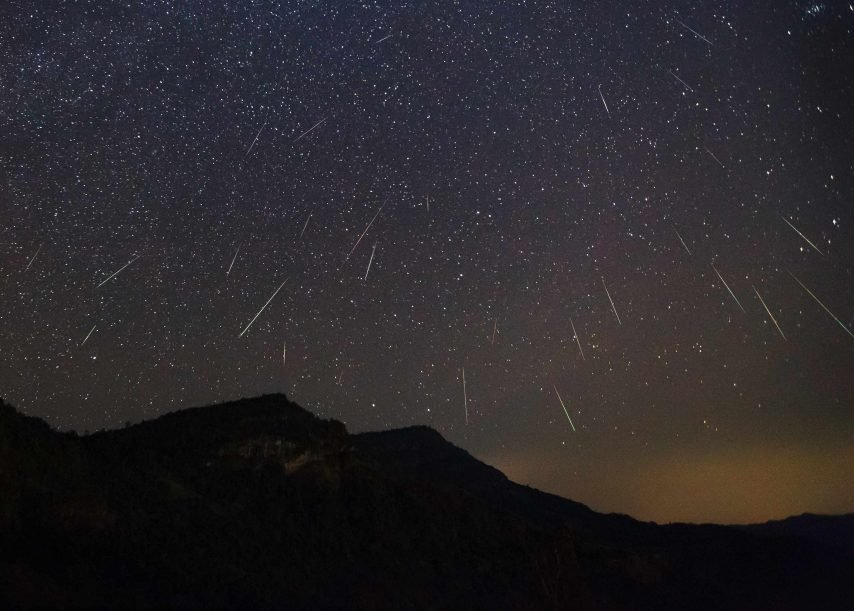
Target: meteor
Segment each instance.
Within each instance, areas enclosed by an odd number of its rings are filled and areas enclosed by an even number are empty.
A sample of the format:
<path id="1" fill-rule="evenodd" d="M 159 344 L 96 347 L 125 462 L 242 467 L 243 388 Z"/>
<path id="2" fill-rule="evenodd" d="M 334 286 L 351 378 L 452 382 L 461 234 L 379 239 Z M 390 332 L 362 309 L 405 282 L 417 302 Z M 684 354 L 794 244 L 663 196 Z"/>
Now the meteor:
<path id="1" fill-rule="evenodd" d="M 93 326 L 85 338 L 81 343 L 80 346 L 83 346 L 92 334 L 94 331 L 96 327 L 96 325 L 93 325 Z"/>
<path id="2" fill-rule="evenodd" d="M 227 271 L 227 276 L 229 275 L 235 262 L 241 247 L 239 244 L 236 250 L 236 251 Z"/>
<path id="3" fill-rule="evenodd" d="M 713 262 L 712 265 L 713 269 L 734 300 L 742 311 L 745 312 L 744 308 L 729 286 L 718 271 Z"/>
<path id="4" fill-rule="evenodd" d="M 768 315 L 776 327 L 779 333 L 784 340 L 787 340 L 781 329 L 777 321 L 761 296 L 758 291 L 754 285 L 753 290 L 765 309 Z"/>
<path id="5" fill-rule="evenodd" d="M 606 112 L 610 118 L 611 115 L 604 97 L 601 90 L 601 85 L 602 84 L 598 85 L 598 91 Z"/>
<path id="6" fill-rule="evenodd" d="M 134 262 L 140 257 L 137 255 L 122 267 L 96 286 L 96 289 L 102 286 Z"/>
<path id="7" fill-rule="evenodd" d="M 241 332 L 237 337 L 241 337 L 245 334 L 255 321 L 266 308 L 275 297 L 287 281 L 287 279 L 280 285 L 277 289 L 255 316 Z"/>
<path id="8" fill-rule="evenodd" d="M 462 371 L 462 379 L 464 399 L 465 420 L 467 426 L 469 422 L 468 416 L 466 387 L 465 370 L 463 366 Z"/>
<path id="9" fill-rule="evenodd" d="M 788 272 L 797 283 L 820 305 L 846 332 L 850 336 L 854 339 L 854 333 L 850 330 L 827 308 L 810 289 L 809 289 L 795 276 L 790 272 Z"/>
<path id="10" fill-rule="evenodd" d="M 324 118 L 319 121 L 313 126 L 309 129 L 297 137 L 293 142 L 294 144 L 310 133 L 327 120 Z"/>
<path id="11" fill-rule="evenodd" d="M 28 271 L 30 267 L 40 252 L 43 247 L 43 244 L 41 244 L 32 258 L 31 258 L 24 271 Z"/>
<path id="12" fill-rule="evenodd" d="M 555 385 L 553 387 L 561 405 L 574 432 L 577 431 L 573 423 L 566 407 Z"/>
<path id="13" fill-rule="evenodd" d="M 677 236 L 685 249 L 688 253 L 690 255 L 692 254 L 690 250 L 682 237 L 677 230 L 673 229 L 675 230 Z"/>
<path id="14" fill-rule="evenodd" d="M 823 256 L 823 252 L 811 241 L 802 233 L 790 222 L 784 217 L 781 217 L 787 225 L 791 228 L 803 239 L 814 249 L 821 255 Z"/>
<path id="15" fill-rule="evenodd" d="M 614 314 L 617 319 L 619 324 L 622 325 L 621 319 L 620 318 L 615 307 L 614 302 L 608 290 L 603 277 L 602 279 L 603 286 L 611 304 Z"/>
<path id="16" fill-rule="evenodd" d="M 570 316 L 571 329 L 572 327 L 573 334 L 578 346 L 582 360 L 586 360 L 585 356 L 584 355 L 581 343 L 575 328 L 572 320 Z"/>
<path id="17" fill-rule="evenodd" d="M 365 276 L 364 275 L 363 281 L 366 281 L 368 276 L 375 253 L 377 245 L 377 243 L 375 243 L 372 250 L 371 257 L 370 257 Z"/>
<path id="18" fill-rule="evenodd" d="M 350 252 L 345 259 L 346 261 L 351 256 L 358 246 L 361 241 L 372 225 L 386 204 L 386 199 L 377 211 L 374 216 L 368 224 L 365 229 L 356 242 Z"/>

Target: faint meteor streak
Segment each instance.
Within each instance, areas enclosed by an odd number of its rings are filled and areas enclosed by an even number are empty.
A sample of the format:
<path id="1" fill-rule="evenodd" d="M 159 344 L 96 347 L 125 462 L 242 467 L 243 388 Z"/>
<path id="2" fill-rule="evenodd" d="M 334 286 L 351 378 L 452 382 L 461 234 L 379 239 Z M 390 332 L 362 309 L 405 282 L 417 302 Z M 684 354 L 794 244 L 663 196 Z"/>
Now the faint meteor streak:
<path id="1" fill-rule="evenodd" d="M 795 276 L 790 272 L 788 272 L 805 291 L 828 313 L 846 332 L 850 336 L 854 339 L 854 333 L 850 330 L 827 308 L 810 289 L 809 289 Z"/>
<path id="2" fill-rule="evenodd" d="M 678 81 L 685 87 L 690 91 L 692 92 L 694 91 L 692 87 L 691 87 L 671 70 L 667 71 Z"/>
<path id="3" fill-rule="evenodd" d="M 286 364 L 286 356 L 287 352 L 286 343 L 286 339 L 283 343 L 283 368 Z"/>
<path id="4" fill-rule="evenodd" d="M 711 265 L 713 269 L 734 300 L 742 311 L 745 312 L 744 308 L 729 286 L 726 282 L 713 263 Z"/>
<path id="5" fill-rule="evenodd" d="M 378 44 L 383 42 L 394 35 L 394 33 L 392 33 L 374 42 L 373 44 Z"/>
<path id="6" fill-rule="evenodd" d="M 692 254 L 690 250 L 682 237 L 678 231 L 674 229 L 674 232 L 675 230 L 677 236 L 685 249 L 688 253 L 690 255 Z"/>
<path id="7" fill-rule="evenodd" d="M 371 255 L 363 281 L 366 281 L 368 276 L 375 253 L 377 245 L 377 243 L 374 243 Z"/>
<path id="8" fill-rule="evenodd" d="M 285 284 L 287 282 L 287 278 L 276 290 L 264 305 L 238 336 L 241 337 L 245 334 L 255 321 L 266 308 Z"/>
<path id="9" fill-rule="evenodd" d="M 465 375 L 465 370 L 463 366 L 462 371 L 462 379 L 464 399 L 465 420 L 467 426 L 469 422 L 468 416 L 467 401 L 466 382 Z"/>
<path id="10" fill-rule="evenodd" d="M 712 42 L 705 37 L 694 30 L 687 25 L 676 17 L 673 19 L 680 25 L 708 44 L 709 46 L 713 46 Z"/>
<path id="11" fill-rule="evenodd" d="M 573 334 L 578 346 L 582 360 L 586 360 L 579 337 L 574 326 L 574 323 L 570 316 L 570 321 Z"/>
<path id="12" fill-rule="evenodd" d="M 80 346 L 83 346 L 92 334 L 94 331 L 96 327 L 96 325 L 93 325 L 93 326 L 85 338 L 81 343 Z"/>
<path id="13" fill-rule="evenodd" d="M 566 407 L 555 385 L 553 387 L 561 405 L 574 432 L 577 431 L 573 423 Z"/>
<path id="14" fill-rule="evenodd" d="M 368 224 L 365 229 L 356 242 L 350 252 L 345 259 L 346 261 L 351 256 L 358 246 L 361 241 L 372 225 L 386 204 L 385 200 L 374 216 Z"/>
<path id="15" fill-rule="evenodd" d="M 96 289 L 99 288 L 109 281 L 134 262 L 140 257 L 137 255 L 122 267 L 96 286 Z"/>
<path id="16" fill-rule="evenodd" d="M 236 251 L 227 271 L 227 276 L 229 275 L 235 262 L 241 247 L 240 243 L 236 250 Z"/>
<path id="17" fill-rule="evenodd" d="M 784 221 L 790 227 L 803 239 L 814 249 L 821 255 L 823 256 L 823 252 L 811 241 L 802 233 L 789 221 L 785 217 L 781 217 Z"/>
<path id="18" fill-rule="evenodd" d="M 498 317 L 496 317 L 494 321 L 494 323 L 492 335 L 491 340 L 491 344 L 494 345 L 495 338 L 497 331 L 497 327 Z"/>
<path id="19" fill-rule="evenodd" d="M 40 252 L 43 247 L 44 244 L 41 244 L 32 258 L 31 258 L 24 271 L 28 271 L 34 261 Z"/>
<path id="20" fill-rule="evenodd" d="M 754 285 L 753 290 L 765 309 L 768 315 L 776 327 L 779 333 L 784 340 L 786 340 L 785 336 L 777 321 Z"/>
<path id="21" fill-rule="evenodd" d="M 602 277 L 602 282 L 603 286 L 611 304 L 614 314 L 617 319 L 619 324 L 622 325 L 621 319 L 618 314 L 613 300 L 607 287 L 605 283 L 604 277 Z"/>
<path id="22" fill-rule="evenodd" d="M 312 215 L 312 213 L 310 213 L 307 218 L 305 223 L 299 236 L 299 239 L 302 239 L 303 235 L 305 232 L 309 222 Z"/>
<path id="23" fill-rule="evenodd" d="M 602 84 L 598 85 L 598 91 L 606 112 L 610 119 L 610 112 L 604 97 L 601 90 L 601 85 Z"/>
<path id="24" fill-rule="evenodd" d="M 318 127 L 328 119 L 324 118 L 315 124 L 310 128 L 298 136 L 292 143 L 296 143 L 297 142 L 310 133 Z"/>
<path id="25" fill-rule="evenodd" d="M 266 116 L 264 122 L 244 155 L 243 160 L 244 162 L 254 147 L 259 137 L 263 130 L 266 126 L 268 119 Z"/>
<path id="26" fill-rule="evenodd" d="M 706 151 L 721 167 L 725 169 L 724 165 L 720 160 L 713 152 L 707 148 L 709 147 L 703 147 Z"/>

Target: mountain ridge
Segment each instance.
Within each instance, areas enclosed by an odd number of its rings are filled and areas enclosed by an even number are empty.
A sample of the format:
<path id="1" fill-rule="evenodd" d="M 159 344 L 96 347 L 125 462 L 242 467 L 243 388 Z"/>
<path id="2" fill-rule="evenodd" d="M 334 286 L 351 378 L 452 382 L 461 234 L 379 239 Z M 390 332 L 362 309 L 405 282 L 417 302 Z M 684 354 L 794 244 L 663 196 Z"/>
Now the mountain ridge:
<path id="1" fill-rule="evenodd" d="M 342 423 L 319 418 L 278 394 L 171 412 L 154 420 L 84 436 L 53 431 L 45 423 L 0 406 L 0 482 L 6 492 L 0 504 L 0 580 L 0 603 L 5 608 L 107 608 L 122 608 L 377 609 L 394 608 L 589 609 L 766 608 L 785 609 L 838 608 L 852 591 L 851 550 L 843 546 L 829 547 L 777 525 L 766 530 L 715 525 L 655 525 L 618 514 L 600 514 L 582 504 L 517 484 L 425 426 L 350 435 Z"/>

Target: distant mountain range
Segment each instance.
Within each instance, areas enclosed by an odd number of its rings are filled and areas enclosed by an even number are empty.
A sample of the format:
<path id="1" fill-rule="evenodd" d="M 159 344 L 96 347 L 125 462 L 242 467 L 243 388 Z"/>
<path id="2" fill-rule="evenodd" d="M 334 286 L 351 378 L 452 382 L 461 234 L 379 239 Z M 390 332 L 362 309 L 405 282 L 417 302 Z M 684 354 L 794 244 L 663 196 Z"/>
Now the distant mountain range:
<path id="1" fill-rule="evenodd" d="M 516 484 L 425 426 L 351 436 L 340 422 L 319 419 L 279 394 L 172 413 L 123 429 L 82 436 L 52 431 L 47 424 L 0 403 L 0 609 L 648 609 L 848 609 L 854 599 L 854 516 L 801 516 L 754 526 L 660 525 L 639 522 L 625 515 L 599 514 L 581 504 Z"/>

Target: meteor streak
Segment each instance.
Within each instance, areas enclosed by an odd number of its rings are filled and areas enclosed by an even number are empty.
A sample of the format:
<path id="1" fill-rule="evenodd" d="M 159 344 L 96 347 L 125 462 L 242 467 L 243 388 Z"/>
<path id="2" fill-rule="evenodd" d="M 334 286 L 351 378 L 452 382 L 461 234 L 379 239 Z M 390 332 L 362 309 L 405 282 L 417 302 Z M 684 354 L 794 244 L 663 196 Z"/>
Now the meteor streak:
<path id="1" fill-rule="evenodd" d="M 622 325 L 621 319 L 620 318 L 615 307 L 614 301 L 611 297 L 610 293 L 608 290 L 603 277 L 602 279 L 603 286 L 611 304 L 614 314 L 617 319 L 619 324 Z"/>
<path id="2" fill-rule="evenodd" d="M 742 311 L 745 312 L 744 308 L 729 286 L 721 275 L 718 271 L 713 262 L 712 267 L 715 272 L 732 297 Z"/>
<path id="3" fill-rule="evenodd" d="M 561 405 L 574 432 L 577 431 L 573 423 L 566 407 L 555 385 L 553 387 Z"/>
<path id="4" fill-rule="evenodd" d="M 674 16 L 674 20 L 680 25 L 708 44 L 709 46 L 713 46 L 711 42 L 705 37 L 694 30 L 688 26 L 680 20 Z"/>
<path id="5" fill-rule="evenodd" d="M 784 340 L 787 340 L 781 329 L 777 321 L 761 296 L 758 291 L 754 285 L 753 289 L 766 311 L 768 315 L 776 327 L 779 333 Z"/>
<path id="6" fill-rule="evenodd" d="M 254 147 L 261 133 L 265 127 L 269 118 L 266 116 L 264 122 L 246 152 L 244 156 L 243 161 L 245 161 Z"/>
<path id="7" fill-rule="evenodd" d="M 688 253 L 690 255 L 692 254 L 690 250 L 682 237 L 679 233 L 678 230 L 673 230 L 675 231 L 677 236 L 685 249 Z"/>
<path id="8" fill-rule="evenodd" d="M 574 326 L 574 324 L 572 320 L 570 316 L 570 321 L 573 334 L 578 346 L 582 360 L 586 360 L 579 337 Z"/>
<path id="9" fill-rule="evenodd" d="M 345 259 L 346 261 L 351 256 L 358 246 L 361 241 L 372 225 L 386 204 L 385 200 L 374 216 L 368 224 L 365 229 L 356 242 L 350 252 Z"/>
<path id="10" fill-rule="evenodd" d="M 368 276 L 375 253 L 377 245 L 377 243 L 374 243 L 372 251 L 367 268 L 366 273 L 363 280 L 366 281 Z"/>
<path id="11" fill-rule="evenodd" d="M 606 112 L 610 118 L 611 115 L 604 97 L 601 90 L 601 85 L 602 84 L 598 85 L 598 91 Z"/>
<path id="12" fill-rule="evenodd" d="M 41 244 L 32 258 L 31 258 L 24 271 L 28 271 L 30 267 L 40 252 L 43 247 L 43 244 Z"/>
<path id="13" fill-rule="evenodd" d="M 245 334 L 255 321 L 266 308 L 275 297 L 287 281 L 287 279 L 280 285 L 277 289 L 255 316 L 247 325 L 243 330 L 237 337 L 241 337 Z"/>
<path id="14" fill-rule="evenodd" d="M 469 422 L 468 416 L 467 401 L 466 384 L 465 375 L 465 370 L 463 366 L 462 371 L 462 379 L 464 399 L 465 419 L 467 426 Z"/>
<path id="15" fill-rule="evenodd" d="M 795 276 L 790 272 L 788 272 L 805 291 L 828 313 L 846 332 L 850 336 L 854 339 L 854 333 L 850 330 L 827 308 L 810 289 L 809 289 Z"/>
<path id="16" fill-rule="evenodd" d="M 670 74 L 685 87 L 690 91 L 693 92 L 694 90 L 683 80 L 678 76 L 671 70 L 668 70 L 669 74 Z"/>
<path id="17" fill-rule="evenodd" d="M 312 213 L 310 213 L 305 223 L 299 236 L 299 239 L 302 239 L 303 235 L 305 232 L 309 222 L 312 215 Z"/>
<path id="18" fill-rule="evenodd" d="M 814 249 L 821 255 L 823 256 L 823 252 L 811 241 L 802 233 L 788 220 L 784 217 L 781 217 L 784 221 L 790 227 L 803 239 Z"/>
<path id="19" fill-rule="evenodd" d="M 102 286 L 134 262 L 140 257 L 137 255 L 122 267 L 96 286 L 96 289 Z"/>
<path id="20" fill-rule="evenodd" d="M 326 118 L 323 118 L 310 128 L 298 136 L 293 142 L 294 144 L 310 133 L 326 121 Z"/>
<path id="21" fill-rule="evenodd" d="M 94 331 L 96 327 L 96 325 L 93 325 L 93 326 L 83 341 L 82 341 L 80 345 L 83 346 L 92 334 Z"/>
<path id="22" fill-rule="evenodd" d="M 706 151 L 721 167 L 725 169 L 724 165 L 720 160 L 713 152 L 707 148 L 709 147 L 704 147 Z"/>
<path id="23" fill-rule="evenodd" d="M 236 251 L 227 271 L 227 276 L 229 275 L 235 262 L 241 247 L 239 244 L 236 250 Z"/>

